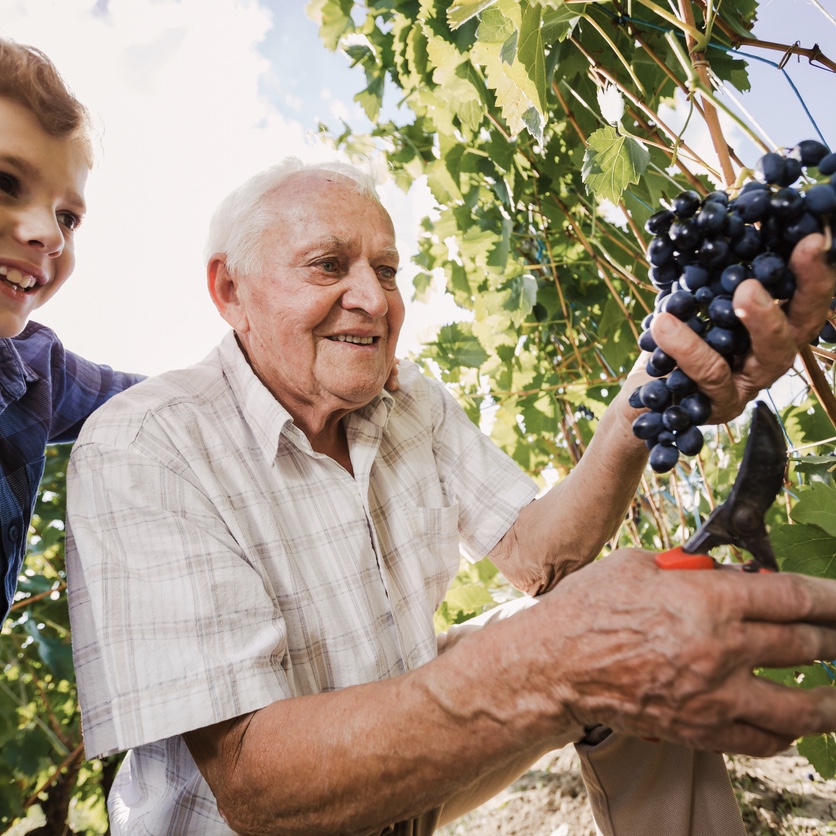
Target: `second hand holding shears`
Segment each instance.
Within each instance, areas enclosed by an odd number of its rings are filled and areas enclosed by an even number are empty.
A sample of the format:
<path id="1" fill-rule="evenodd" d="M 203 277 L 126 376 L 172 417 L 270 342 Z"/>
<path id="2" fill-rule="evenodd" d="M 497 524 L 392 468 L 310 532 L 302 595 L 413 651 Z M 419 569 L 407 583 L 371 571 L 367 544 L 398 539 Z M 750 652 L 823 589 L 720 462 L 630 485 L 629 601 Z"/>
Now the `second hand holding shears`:
<path id="1" fill-rule="evenodd" d="M 762 401 L 755 404 L 749 436 L 746 443 L 741 466 L 728 498 L 710 514 L 699 528 L 684 545 L 656 555 L 655 560 L 659 568 L 684 570 L 713 569 L 718 565 L 708 553 L 712 548 L 723 545 L 732 545 L 749 552 L 753 556 L 742 568 L 749 572 L 777 572 L 779 567 L 766 531 L 765 518 L 766 513 L 775 500 L 783 484 L 787 461 L 786 443 L 777 418 Z"/>

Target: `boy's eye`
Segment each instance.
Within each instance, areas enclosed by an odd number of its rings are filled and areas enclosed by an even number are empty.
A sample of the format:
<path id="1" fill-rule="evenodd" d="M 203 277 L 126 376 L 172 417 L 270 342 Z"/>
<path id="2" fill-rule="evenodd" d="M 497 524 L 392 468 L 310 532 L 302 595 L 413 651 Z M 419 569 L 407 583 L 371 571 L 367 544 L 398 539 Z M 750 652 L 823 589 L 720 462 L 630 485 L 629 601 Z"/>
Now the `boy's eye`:
<path id="1" fill-rule="evenodd" d="M 60 224 L 64 226 L 71 231 L 73 231 L 78 227 L 81 222 L 81 219 L 73 213 L 68 211 L 59 211 L 56 216 Z"/>
<path id="2" fill-rule="evenodd" d="M 10 196 L 17 196 L 19 193 L 20 184 L 18 178 L 11 174 L 4 172 L 0 172 L 0 191 Z"/>

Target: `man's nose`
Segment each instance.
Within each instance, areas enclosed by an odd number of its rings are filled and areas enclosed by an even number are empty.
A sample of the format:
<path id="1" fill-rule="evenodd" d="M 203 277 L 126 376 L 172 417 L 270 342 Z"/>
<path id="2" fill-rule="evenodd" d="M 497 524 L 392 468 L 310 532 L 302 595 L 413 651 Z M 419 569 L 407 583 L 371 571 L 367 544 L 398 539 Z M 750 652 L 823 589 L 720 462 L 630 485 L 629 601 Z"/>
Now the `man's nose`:
<path id="1" fill-rule="evenodd" d="M 54 213 L 48 209 L 37 207 L 32 207 L 22 213 L 16 228 L 16 236 L 21 244 L 33 248 L 50 257 L 57 257 L 63 250 L 65 243 L 63 230 Z"/>
<path id="2" fill-rule="evenodd" d="M 375 269 L 370 264 L 358 265 L 353 266 L 346 290 L 342 297 L 342 306 L 347 309 L 361 309 L 371 317 L 382 317 L 388 312 L 388 300 Z"/>

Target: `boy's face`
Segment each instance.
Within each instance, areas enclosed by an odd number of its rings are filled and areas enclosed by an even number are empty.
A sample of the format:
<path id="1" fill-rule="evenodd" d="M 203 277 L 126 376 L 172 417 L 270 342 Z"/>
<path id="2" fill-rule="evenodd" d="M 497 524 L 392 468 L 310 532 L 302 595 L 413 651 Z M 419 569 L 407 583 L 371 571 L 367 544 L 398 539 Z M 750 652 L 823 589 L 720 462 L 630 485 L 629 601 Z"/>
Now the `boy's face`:
<path id="1" fill-rule="evenodd" d="M 32 311 L 42 305 L 59 289 L 74 267 L 74 232 L 85 211 L 83 194 L 89 168 L 88 160 L 83 146 L 74 140 L 53 136 L 44 130 L 31 111 L 16 101 L 0 96 L 0 337 L 16 336 L 22 331 Z"/>

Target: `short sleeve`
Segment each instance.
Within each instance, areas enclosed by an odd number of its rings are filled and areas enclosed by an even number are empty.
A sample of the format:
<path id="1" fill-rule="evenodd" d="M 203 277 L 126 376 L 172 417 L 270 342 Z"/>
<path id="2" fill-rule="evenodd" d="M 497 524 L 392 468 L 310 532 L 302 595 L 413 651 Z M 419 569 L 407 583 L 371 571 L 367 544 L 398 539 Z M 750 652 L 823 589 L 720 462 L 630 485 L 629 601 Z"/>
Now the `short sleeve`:
<path id="1" fill-rule="evenodd" d="M 496 544 L 513 524 L 522 510 L 537 496 L 539 489 L 536 483 L 471 420 L 445 387 L 434 381 L 430 381 L 434 453 L 447 500 L 459 504 L 459 531 L 463 553 L 472 561 L 482 559 Z"/>

